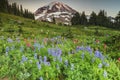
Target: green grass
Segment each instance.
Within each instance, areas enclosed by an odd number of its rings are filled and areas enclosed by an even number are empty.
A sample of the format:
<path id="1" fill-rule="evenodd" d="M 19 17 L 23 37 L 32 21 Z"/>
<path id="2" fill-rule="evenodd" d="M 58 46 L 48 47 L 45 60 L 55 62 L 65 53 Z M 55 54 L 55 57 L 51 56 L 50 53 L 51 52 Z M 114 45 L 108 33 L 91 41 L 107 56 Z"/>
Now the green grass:
<path id="1" fill-rule="evenodd" d="M 34 35 L 38 35 L 42 37 L 51 37 L 59 35 L 63 34 L 62 33 L 67 31 L 69 27 L 71 28 L 72 32 L 75 36 L 74 37 L 79 39 L 80 37 L 84 35 L 85 36 L 94 36 L 92 35 L 97 36 L 93 33 L 95 33 L 95 30 L 96 26 L 90 26 L 86 28 L 88 29 L 83 28 L 86 27 L 81 25 L 73 26 L 61 26 L 50 23 L 35 21 L 28 19 L 22 18 L 17 16 L 1 13 L 0 14 L 3 24 L 4 28 L 3 26 L 2 29 L 0 33 L 2 35 L 9 35 L 9 32 L 7 32 L 6 33 L 5 28 L 11 27 L 9 28 L 16 29 L 18 28 L 18 26 L 22 27 L 23 31 L 23 35 L 25 36 L 29 36 L 29 38 L 32 34 Z M 120 33 L 120 32 L 116 30 L 112 30 L 108 28 L 103 27 L 99 27 L 98 25 L 99 33 L 100 34 L 115 34 Z M 16 35 L 16 33 L 18 34 L 18 32 L 14 32 L 11 33 L 14 35 Z M 20 25 L 19 23 L 16 22 L 22 22 L 23 24 L 24 25 Z M 43 29 L 43 33 L 42 31 Z"/>
<path id="2" fill-rule="evenodd" d="M 53 23 L 41 22 L 32 20 L 12 15 L 1 13 L 0 12 L 0 17 L 2 22 L 2 26 L 0 26 L 0 64 L 0 78 L 7 78 L 13 80 L 38 80 L 41 76 L 46 80 L 98 80 L 118 80 L 120 79 L 119 74 L 120 76 L 120 62 L 117 60 L 120 56 L 119 43 L 120 45 L 119 38 L 120 31 L 112 29 L 99 26 L 87 26 L 79 25 L 67 26 L 52 24 Z M 47 56 L 48 60 L 49 61 L 51 65 L 49 66 L 44 65 L 46 64 L 41 63 L 42 69 L 38 70 L 36 63 L 37 62 L 39 62 L 39 59 L 34 59 L 34 54 L 37 54 L 37 57 L 42 56 L 42 57 Z M 53 48 L 62 50 L 62 51 L 61 59 L 62 57 L 62 62 L 61 63 L 58 59 L 55 63 L 54 61 L 55 57 L 50 55 L 48 51 L 48 50 Z M 95 57 L 94 54 L 96 50 L 99 50 L 105 57 L 104 61 L 100 59 Z M 39 47 L 37 46 L 35 51 L 34 43 L 38 43 L 36 44 L 45 46 L 38 50 Z M 23 55 L 24 56 L 28 58 L 22 65 L 21 63 Z M 92 51 L 92 55 L 90 55 L 89 51 L 86 50 L 86 49 L 87 46 L 88 47 L 89 45 Z M 83 46 L 85 50 L 79 50 L 78 53 L 76 49 L 78 47 L 82 47 Z M 9 43 L 6 39 L 10 38 L 15 42 Z M 104 78 L 103 74 L 106 70 L 108 76 Z M 67 59 L 68 61 L 68 67 L 65 66 L 64 63 Z M 103 64 L 102 68 L 98 68 L 98 66 L 101 62 Z M 65 38 L 69 36 L 73 36 L 73 38 L 67 39 Z M 20 38 L 20 42 L 17 42 L 16 39 L 18 37 Z M 8 55 L 6 52 L 6 48 L 8 48 L 9 46 Z M 24 49 L 25 50 L 21 51 L 20 50 L 23 45 Z M 103 62 L 110 64 L 108 65 L 110 66 L 106 66 Z M 70 69 L 72 65 L 74 65 L 74 69 Z M 59 38 L 63 33 L 66 35 Z M 60 68 L 58 70 L 56 67 L 57 64 Z M 96 27 L 98 28 L 98 32 L 96 34 Z M 92 58 L 93 60 L 95 58 L 95 60 L 92 64 Z M 21 26 L 22 31 L 21 33 L 20 28 Z M 84 59 L 80 56 L 83 56 L 84 54 Z M 32 60 L 32 66 L 30 62 L 30 61 Z M 104 47 L 104 45 L 105 44 L 108 46 Z M 27 46 L 29 42 L 30 46 Z M 114 59 L 110 58 L 114 56 Z M 71 31 L 67 30 L 71 29 Z M 36 40 L 36 42 L 33 41 Z M 72 53 L 70 54 L 67 53 Z"/>
<path id="3" fill-rule="evenodd" d="M 76 25 L 70 26 L 58 25 L 46 22 L 35 21 L 30 19 L 26 19 L 21 17 L 16 16 L 2 13 L 0 13 L 0 17 L 3 25 L 4 26 L 0 27 L 0 34 L 1 36 L 12 37 L 17 37 L 18 35 L 22 37 L 20 38 L 36 38 L 34 37 L 39 38 L 50 38 L 58 36 L 61 36 L 64 32 L 65 36 L 67 33 L 69 36 L 69 32 L 68 31 L 70 27 L 72 33 L 71 34 L 73 37 L 72 41 L 74 39 L 78 39 L 81 43 L 83 42 L 87 42 L 88 40 L 88 44 L 91 38 L 91 40 L 93 39 L 97 39 L 101 41 L 102 42 L 104 42 L 110 38 L 106 36 L 108 35 L 110 36 L 120 34 L 120 31 L 118 30 L 111 29 L 109 28 L 98 26 L 91 26 Z M 21 27 L 23 32 L 21 33 L 19 33 L 19 29 L 21 29 L 18 27 Z M 96 27 L 98 28 L 98 32 L 96 35 Z M 9 31 L 12 30 L 11 32 Z M 119 43 L 118 40 L 117 42 Z"/>

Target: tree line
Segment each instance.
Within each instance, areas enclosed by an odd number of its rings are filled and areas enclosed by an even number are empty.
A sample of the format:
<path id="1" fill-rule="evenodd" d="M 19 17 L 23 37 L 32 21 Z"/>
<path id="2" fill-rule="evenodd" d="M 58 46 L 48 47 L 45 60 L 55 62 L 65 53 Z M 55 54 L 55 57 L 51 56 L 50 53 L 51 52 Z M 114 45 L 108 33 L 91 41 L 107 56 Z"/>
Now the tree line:
<path id="1" fill-rule="evenodd" d="M 99 10 L 101 11 L 97 14 L 93 11 L 90 15 L 91 16 L 87 16 L 85 13 L 85 12 L 80 13 L 82 14 L 77 13 L 75 14 L 71 21 L 72 23 L 72 25 L 87 25 L 85 26 L 89 25 L 102 26 L 103 26 L 116 29 L 120 29 L 120 10 L 118 13 L 115 18 L 114 18 L 110 16 L 108 18 L 107 13 L 107 12 L 103 10 Z"/>
<path id="2" fill-rule="evenodd" d="M 19 16 L 27 18 L 34 19 L 34 14 L 27 9 L 23 9 L 22 5 L 19 5 L 15 3 L 9 4 L 8 0 L 0 0 L 0 12 L 12 14 L 18 16 Z"/>

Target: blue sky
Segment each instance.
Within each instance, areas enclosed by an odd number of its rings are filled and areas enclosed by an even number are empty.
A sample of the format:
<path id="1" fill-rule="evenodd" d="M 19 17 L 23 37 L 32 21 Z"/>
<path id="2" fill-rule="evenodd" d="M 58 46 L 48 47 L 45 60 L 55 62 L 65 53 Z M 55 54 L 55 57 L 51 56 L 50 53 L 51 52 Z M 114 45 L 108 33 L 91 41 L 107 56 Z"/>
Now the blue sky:
<path id="1" fill-rule="evenodd" d="M 55 1 L 59 1 L 64 3 L 68 5 L 79 12 L 86 11 L 84 12 L 88 15 L 93 11 L 97 13 L 101 10 L 100 9 L 107 11 L 108 16 L 113 16 L 113 17 L 117 15 L 118 11 L 120 11 L 120 0 L 9 0 L 10 3 L 16 2 L 18 4 L 22 4 L 24 8 L 26 8 L 33 12 L 35 12 L 38 8 L 48 4 L 51 2 Z"/>

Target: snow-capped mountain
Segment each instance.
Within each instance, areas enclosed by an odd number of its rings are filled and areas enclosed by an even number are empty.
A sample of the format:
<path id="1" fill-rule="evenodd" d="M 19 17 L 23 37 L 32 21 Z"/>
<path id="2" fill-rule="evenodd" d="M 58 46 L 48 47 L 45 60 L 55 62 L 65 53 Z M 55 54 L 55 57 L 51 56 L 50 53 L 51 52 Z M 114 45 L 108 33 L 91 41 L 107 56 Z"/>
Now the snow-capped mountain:
<path id="1" fill-rule="evenodd" d="M 71 19 L 73 16 L 77 11 L 73 9 L 67 5 L 61 2 L 58 2 L 54 1 L 56 2 L 51 2 L 51 3 L 36 10 L 34 14 L 35 14 L 35 19 L 37 20 L 44 21 L 53 22 L 53 20 L 54 22 L 53 17 L 55 20 L 56 25 L 58 23 L 62 23 L 68 25 L 70 24 L 71 20 Z"/>

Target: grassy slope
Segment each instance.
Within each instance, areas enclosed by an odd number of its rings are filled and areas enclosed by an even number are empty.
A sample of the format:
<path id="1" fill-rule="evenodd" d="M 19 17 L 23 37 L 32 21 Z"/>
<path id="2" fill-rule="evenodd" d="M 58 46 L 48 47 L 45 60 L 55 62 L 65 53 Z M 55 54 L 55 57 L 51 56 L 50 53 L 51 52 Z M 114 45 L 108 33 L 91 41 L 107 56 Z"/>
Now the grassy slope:
<path id="1" fill-rule="evenodd" d="M 20 36 L 25 37 L 40 37 L 38 38 L 47 37 L 52 37 L 61 35 L 62 33 L 67 31 L 68 30 L 70 26 L 61 26 L 49 23 L 40 22 L 31 20 L 30 19 L 26 19 L 21 17 L 16 16 L 2 13 L 0 13 L 0 18 L 1 18 L 3 23 L 3 27 L 1 27 L 0 32 L 0 36 L 6 36 L 6 37 L 8 36 L 13 37 L 18 35 L 18 29 L 17 31 L 18 26 L 21 26 L 23 30 L 23 34 Z M 110 29 L 103 27 L 98 27 L 99 29 L 99 35 L 101 36 L 97 36 L 95 33 L 95 30 L 96 26 L 90 26 L 87 28 L 83 28 L 86 26 L 82 26 L 78 25 L 76 26 L 71 26 L 72 33 L 73 33 L 75 38 L 77 38 L 82 41 L 86 40 L 85 41 L 85 42 L 91 39 L 94 39 L 91 37 L 94 37 L 104 39 L 106 38 L 106 34 L 115 34 L 120 33 L 119 31 Z M 11 33 L 7 31 L 9 28 L 13 28 L 11 29 L 16 30 L 15 32 L 11 32 Z M 25 24 L 22 25 L 19 25 L 17 22 L 19 21 Z M 5 80 L 7 80 L 6 78 Z M 92 47 L 92 44 L 91 45 Z"/>
<path id="2" fill-rule="evenodd" d="M 34 36 L 49 37 L 57 36 L 62 34 L 62 33 L 67 31 L 68 30 L 70 26 L 61 26 L 50 23 L 41 22 L 35 21 L 28 19 L 27 19 L 20 17 L 12 15 L 1 13 L 0 12 L 0 16 L 2 20 L 4 28 L 3 26 L 0 32 L 0 35 L 6 35 L 4 36 L 8 35 L 6 36 L 16 35 L 18 34 L 18 30 L 16 29 L 19 29 L 18 26 L 22 27 L 23 32 L 23 36 L 26 37 L 30 37 L 31 35 Z M 85 26 L 76 25 L 78 26 L 71 26 L 71 29 L 73 34 L 75 38 L 80 38 L 84 36 L 82 35 L 88 36 L 92 36 L 96 34 L 94 34 L 95 32 L 95 27 L 97 26 L 89 26 L 87 29 L 83 28 Z M 100 36 L 99 37 L 104 35 L 105 34 L 112 34 L 115 33 L 113 34 L 117 33 L 116 34 L 120 31 L 112 30 L 107 28 L 101 27 L 99 27 L 99 32 Z M 15 32 L 11 32 L 11 34 L 9 34 L 9 32 L 5 31 L 9 29 L 9 28 L 13 28 L 12 29 L 17 31 Z M 21 22 L 24 24 L 22 25 L 17 24 L 17 22 Z M 14 21 L 18 21 L 16 22 Z"/>

